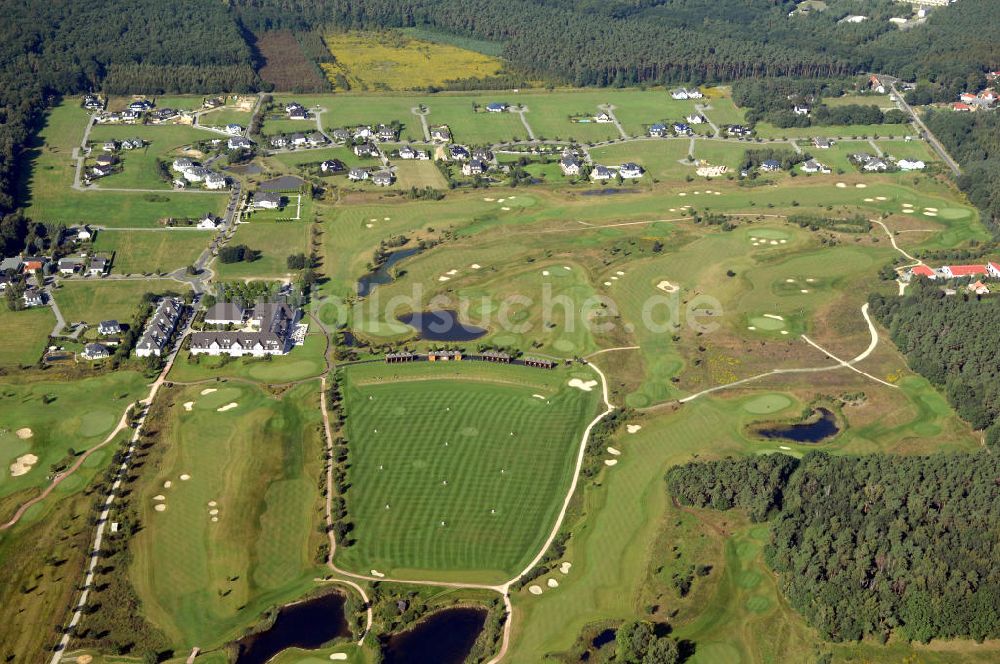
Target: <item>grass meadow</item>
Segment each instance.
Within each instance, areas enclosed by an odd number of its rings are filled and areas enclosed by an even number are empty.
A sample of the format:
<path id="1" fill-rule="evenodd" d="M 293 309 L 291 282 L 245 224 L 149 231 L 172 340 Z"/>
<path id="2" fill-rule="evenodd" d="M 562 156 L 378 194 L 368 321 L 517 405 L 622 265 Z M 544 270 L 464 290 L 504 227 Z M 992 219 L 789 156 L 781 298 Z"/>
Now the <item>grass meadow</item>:
<path id="1" fill-rule="evenodd" d="M 99 232 L 94 243 L 94 250 L 110 255 L 114 253 L 113 273 L 120 274 L 166 273 L 192 264 L 209 243 L 212 232 L 183 230 L 155 232 L 137 230 L 133 231 L 124 230 Z"/>
<path id="2" fill-rule="evenodd" d="M 294 598 L 312 586 L 316 552 L 321 540 L 318 480 L 322 470 L 317 381 L 309 381 L 276 398 L 254 385 L 218 385 L 215 392 L 204 394 L 202 385 L 167 392 L 158 443 L 135 495 L 145 528 L 132 540 L 131 578 L 147 616 L 182 651 L 197 645 L 211 649 L 238 635 L 268 607 Z M 218 409 L 233 402 L 238 405 L 221 413 Z M 158 504 L 167 506 L 161 512 L 153 508 Z"/>
<path id="3" fill-rule="evenodd" d="M 354 546 L 338 549 L 337 563 L 359 572 L 374 569 L 393 576 L 430 575 L 436 578 L 502 582 L 529 562 L 547 536 L 570 483 L 581 434 L 595 413 L 597 395 L 564 385 L 571 376 L 593 377 L 587 370 L 549 372 L 507 365 L 363 365 L 347 370 L 346 404 L 351 462 L 348 479 L 355 488 L 347 493 L 348 511 L 356 525 Z"/>
<path id="4" fill-rule="evenodd" d="M 5 341 L 0 347 L 0 367 L 17 367 L 23 365 L 34 365 L 40 358 L 56 320 L 49 306 L 10 312 L 4 303 L 0 308 L 0 334 Z"/>
<path id="5" fill-rule="evenodd" d="M 143 298 L 146 293 L 161 293 L 166 291 L 181 292 L 188 286 L 174 281 L 147 282 L 142 280 L 132 281 L 118 281 L 88 279 L 66 280 L 53 294 L 67 323 L 83 321 L 94 327 L 101 321 L 111 319 L 127 322 L 132 320 Z"/>
<path id="6" fill-rule="evenodd" d="M 260 258 L 251 262 L 225 263 L 217 261 L 212 266 L 220 280 L 245 279 L 280 279 L 293 277 L 295 272 L 288 269 L 286 260 L 289 256 L 301 253 L 309 255 L 310 225 L 309 220 L 293 221 L 254 220 L 239 225 L 234 238 L 230 241 L 230 245 L 244 244 L 250 248 L 261 252 Z"/>
<path id="7" fill-rule="evenodd" d="M 180 149 L 215 136 L 210 133 L 187 125 L 167 124 L 138 126 L 126 125 L 95 125 L 88 136 L 94 156 L 102 153 L 101 145 L 104 141 L 131 138 L 142 138 L 148 143 L 143 149 L 120 151 L 118 155 L 122 165 L 121 171 L 100 180 L 99 186 L 116 188 L 171 189 L 172 183 L 160 177 L 158 161 L 171 161 Z"/>

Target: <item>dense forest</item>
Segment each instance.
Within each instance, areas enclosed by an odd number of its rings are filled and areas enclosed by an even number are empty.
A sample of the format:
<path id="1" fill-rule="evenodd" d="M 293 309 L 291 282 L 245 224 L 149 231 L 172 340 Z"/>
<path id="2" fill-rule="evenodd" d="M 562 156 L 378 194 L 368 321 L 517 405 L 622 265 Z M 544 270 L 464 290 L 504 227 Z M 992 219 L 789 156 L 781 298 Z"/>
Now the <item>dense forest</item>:
<path id="1" fill-rule="evenodd" d="M 978 429 L 988 429 L 988 441 L 1000 444 L 1000 365 L 997 361 L 997 350 L 1000 346 L 1000 299 L 964 295 L 946 296 L 937 284 L 919 278 L 909 288 L 905 297 L 890 297 L 874 294 L 870 297 L 871 313 L 888 329 L 894 343 L 906 357 L 910 367 L 944 390 L 948 399 L 960 416 Z"/>
<path id="2" fill-rule="evenodd" d="M 0 0 L 5 19 L 0 42 L 0 214 L 7 214 L 15 207 L 17 158 L 42 119 L 45 106 L 60 95 L 100 89 L 114 93 L 210 92 L 251 90 L 257 86 L 251 52 L 230 12 L 222 4 L 188 0 L 180 0 L 167 4 L 144 0 L 132 0 L 126 11 L 120 2 L 101 0 L 57 2 Z"/>
<path id="3" fill-rule="evenodd" d="M 667 475 L 667 489 L 681 504 L 721 509 L 746 508 L 755 520 L 772 517 L 772 538 L 764 553 L 768 565 L 780 574 L 780 583 L 788 602 L 827 638 L 837 641 L 856 640 L 869 635 L 886 640 L 892 632 L 922 643 L 934 638 L 969 637 L 979 640 L 1000 637 L 1000 543 L 995 535 L 1000 526 L 1000 458 L 985 451 L 973 454 L 843 457 L 811 452 L 799 460 L 779 454 L 709 462 L 696 462 L 673 468 Z"/>
<path id="4" fill-rule="evenodd" d="M 952 156 L 961 163 L 963 172 L 958 181 L 958 185 L 982 212 L 986 223 L 996 232 L 1000 232 L 1000 113 L 958 113 L 940 111 L 927 113 L 926 124 L 944 144 Z"/>

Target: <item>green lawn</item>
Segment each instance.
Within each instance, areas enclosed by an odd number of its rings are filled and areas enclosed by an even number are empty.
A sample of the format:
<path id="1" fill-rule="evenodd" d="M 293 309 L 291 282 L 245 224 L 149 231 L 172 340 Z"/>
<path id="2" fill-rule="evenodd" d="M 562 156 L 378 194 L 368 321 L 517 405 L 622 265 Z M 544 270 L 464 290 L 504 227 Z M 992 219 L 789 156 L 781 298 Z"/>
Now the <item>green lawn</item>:
<path id="1" fill-rule="evenodd" d="M 191 265 L 209 243 L 214 234 L 210 231 L 175 230 L 159 231 L 107 231 L 99 233 L 94 244 L 95 251 L 114 255 L 112 270 L 114 274 L 122 274 L 168 272 Z"/>
<path id="2" fill-rule="evenodd" d="M 0 490 L 0 498 L 22 490 L 43 486 L 48 482 L 51 466 L 66 457 L 70 448 L 79 453 L 103 441 L 118 423 L 127 406 L 146 392 L 145 381 L 140 374 L 130 371 L 119 371 L 96 377 L 72 380 L 27 379 L 10 376 L 0 379 Z M 13 478 L 7 469 L 15 459 L 26 454 L 33 454 L 39 459 L 30 472 Z M 25 439 L 16 434 L 20 429 L 30 429 L 32 435 Z"/>
<path id="3" fill-rule="evenodd" d="M 199 124 L 205 126 L 219 128 L 223 128 L 228 124 L 237 124 L 246 129 L 250 123 L 251 117 L 251 112 L 242 110 L 235 106 L 228 106 L 205 113 L 199 117 Z"/>
<path id="4" fill-rule="evenodd" d="M 310 222 L 306 220 L 300 221 L 272 221 L 256 218 L 252 221 L 239 225 L 236 234 L 229 244 L 234 245 L 244 244 L 250 248 L 261 252 L 260 258 L 252 262 L 226 263 L 217 260 L 212 266 L 220 280 L 252 278 L 278 279 L 295 276 L 287 267 L 287 257 L 299 253 L 309 254 Z"/>
<path id="5" fill-rule="evenodd" d="M 776 127 L 766 122 L 758 122 L 755 128 L 757 136 L 763 138 L 806 138 L 817 137 L 840 138 L 865 137 L 903 137 L 916 134 L 915 130 L 908 124 L 854 125 L 826 125 L 800 128 L 796 127 L 786 128 Z"/>
<path id="6" fill-rule="evenodd" d="M 648 172 L 636 182 L 649 185 L 651 178 L 665 180 L 682 180 L 689 174 L 694 175 L 695 166 L 679 163 L 688 156 L 689 140 L 664 139 L 604 146 L 590 150 L 591 156 L 595 162 L 610 166 L 616 166 L 624 162 L 632 161 L 642 166 Z"/>
<path id="7" fill-rule="evenodd" d="M 234 360 L 224 357 L 195 356 L 183 353 L 173 366 L 170 375 L 172 380 L 187 382 L 211 379 L 239 378 L 271 384 L 284 383 L 318 377 L 325 368 L 323 356 L 326 349 L 325 337 L 319 332 L 308 335 L 303 346 L 294 348 L 291 353 L 285 356 L 262 358 L 242 358 Z"/>
<path id="8" fill-rule="evenodd" d="M 175 390 L 160 397 L 164 406 L 158 449 L 146 464 L 135 497 L 144 528 L 132 541 L 132 564 L 128 572 L 143 604 L 144 614 L 181 652 L 197 645 L 210 649 L 240 635 L 267 607 L 296 598 L 314 585 L 316 551 L 321 540 L 318 481 L 322 469 L 317 382 L 307 382 L 276 398 L 255 385 L 219 385 L 216 391 L 203 395 L 204 385 Z M 153 510 L 157 503 L 167 506 L 163 512 Z M 227 411 L 217 411 L 228 404 L 238 404 Z"/>
<path id="9" fill-rule="evenodd" d="M 348 510 L 356 525 L 354 546 L 338 549 L 337 563 L 362 573 L 374 568 L 389 575 L 500 581 L 518 572 L 537 552 L 549 532 L 569 486 L 582 431 L 594 414 L 597 392 L 587 393 L 564 384 L 572 375 L 593 379 L 590 370 L 544 372 L 522 367 L 421 364 L 408 366 L 360 366 L 347 370 L 347 438 L 350 442 Z"/>
<path id="10" fill-rule="evenodd" d="M 91 131 L 89 138 L 93 157 L 102 153 L 102 142 L 114 139 L 141 138 L 148 142 L 144 148 L 136 150 L 123 150 L 117 153 L 122 163 L 122 171 L 101 179 L 98 183 L 100 187 L 171 189 L 173 183 L 160 177 L 158 161 L 171 162 L 180 149 L 201 141 L 216 138 L 212 133 L 185 125 L 168 124 L 139 126 L 123 125 L 96 125 Z"/>
<path id="11" fill-rule="evenodd" d="M 33 365 L 40 359 L 49 335 L 56 321 L 51 309 L 47 306 L 19 311 L 9 311 L 5 302 L 0 307 L 0 335 L 5 341 L 0 347 L 0 367 L 14 367 L 22 365 Z"/>
<path id="12" fill-rule="evenodd" d="M 94 279 L 80 279 L 67 281 L 53 294 L 67 323 L 83 321 L 94 327 L 102 320 L 114 319 L 123 322 L 132 321 L 145 293 L 161 293 L 167 291 L 182 292 L 187 286 L 173 281 L 102 281 Z"/>

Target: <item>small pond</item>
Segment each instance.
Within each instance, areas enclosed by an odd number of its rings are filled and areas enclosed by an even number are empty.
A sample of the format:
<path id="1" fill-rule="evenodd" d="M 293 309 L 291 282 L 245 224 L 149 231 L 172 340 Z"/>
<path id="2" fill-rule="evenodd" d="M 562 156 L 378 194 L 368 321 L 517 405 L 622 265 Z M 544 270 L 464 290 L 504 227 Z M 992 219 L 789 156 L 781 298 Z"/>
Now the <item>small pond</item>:
<path id="1" fill-rule="evenodd" d="M 384 262 L 376 269 L 362 276 L 357 283 L 357 293 L 359 297 L 366 297 L 374 290 L 377 285 L 384 285 L 392 282 L 393 278 L 391 270 L 394 265 L 404 259 L 419 253 L 420 248 L 413 248 L 396 251 L 389 254 Z"/>
<path id="2" fill-rule="evenodd" d="M 382 644 L 383 664 L 463 664 L 484 627 L 488 612 L 481 608 L 464 607 L 438 611 L 418 623 L 413 629 L 385 638 Z"/>
<path id="3" fill-rule="evenodd" d="M 836 417 L 833 412 L 826 408 L 821 407 L 816 409 L 813 415 L 805 422 L 764 427 L 757 429 L 756 433 L 764 438 L 773 439 L 783 439 L 801 443 L 818 443 L 837 434 L 840 430 L 837 424 Z"/>
<path id="4" fill-rule="evenodd" d="M 432 311 L 416 312 L 397 317 L 399 321 L 416 329 L 422 339 L 430 341 L 457 342 L 467 342 L 480 338 L 486 334 L 488 330 L 474 326 L 462 324 L 459 320 L 456 312 L 452 310 L 430 310 Z"/>
<path id="5" fill-rule="evenodd" d="M 345 599 L 340 595 L 333 593 L 281 608 L 273 625 L 267 630 L 246 637 L 240 641 L 236 664 L 264 664 L 281 651 L 290 648 L 315 649 L 338 637 L 349 637 L 351 633 L 344 612 Z"/>
<path id="6" fill-rule="evenodd" d="M 620 194 L 630 194 L 637 193 L 637 190 L 633 189 L 609 188 L 603 188 L 599 189 L 591 189 L 580 192 L 581 195 L 586 196 L 604 196 Z"/>

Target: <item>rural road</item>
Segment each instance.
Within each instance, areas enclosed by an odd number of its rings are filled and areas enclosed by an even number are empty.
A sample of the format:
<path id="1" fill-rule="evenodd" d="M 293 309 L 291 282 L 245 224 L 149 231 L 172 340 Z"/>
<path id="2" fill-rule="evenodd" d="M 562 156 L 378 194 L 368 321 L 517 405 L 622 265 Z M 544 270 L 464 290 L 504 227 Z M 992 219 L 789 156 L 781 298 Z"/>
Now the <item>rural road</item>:
<path id="1" fill-rule="evenodd" d="M 902 94 L 898 92 L 893 82 L 890 87 L 893 96 L 896 100 L 897 105 L 904 111 L 910 115 L 914 123 L 922 133 L 924 137 L 932 148 L 950 169 L 956 178 L 961 174 L 960 166 L 950 155 L 934 134 L 930 130 L 919 116 L 914 110 L 905 100 Z"/>
<path id="2" fill-rule="evenodd" d="M 143 406 L 125 455 L 114 477 L 114 481 L 100 514 L 92 546 L 89 553 L 89 562 L 83 583 L 80 597 L 73 610 L 73 615 L 53 653 L 50 664 L 59 664 L 70 642 L 74 629 L 82 618 L 95 578 L 97 564 L 101 558 L 101 549 L 105 528 L 119 489 L 128 470 L 151 405 L 159 389 L 163 385 L 184 340 L 190 330 L 191 314 L 184 323 L 184 328 L 177 331 L 174 347 L 157 379 L 151 384 L 149 394 L 140 402 Z M 64 479 L 84 461 L 87 456 L 108 443 L 119 433 L 127 427 L 128 409 L 115 430 L 102 444 L 93 448 L 80 458 L 71 470 L 60 476 L 59 481 Z M 50 492 L 58 482 L 54 482 L 46 491 Z"/>
<path id="3" fill-rule="evenodd" d="M 515 110 L 510 111 L 519 115 L 521 122 L 527 133 L 530 142 L 537 142 L 536 136 L 525 115 L 529 110 L 525 107 L 521 106 Z M 517 142 L 521 144 L 525 142 Z"/>
<path id="4" fill-rule="evenodd" d="M 706 105 L 701 104 L 695 104 L 695 109 L 706 121 L 713 130 L 713 137 L 717 138 L 721 137 L 721 130 L 708 114 Z"/>
<path id="5" fill-rule="evenodd" d="M 419 117 L 421 123 L 423 135 L 426 142 L 430 143 L 431 139 L 427 119 L 428 111 L 423 111 L 418 107 L 411 108 L 411 113 Z"/>
<path id="6" fill-rule="evenodd" d="M 601 110 L 608 114 L 619 133 L 621 139 L 625 140 L 629 138 L 623 127 L 614 112 L 615 106 L 610 104 L 599 105 Z"/>

